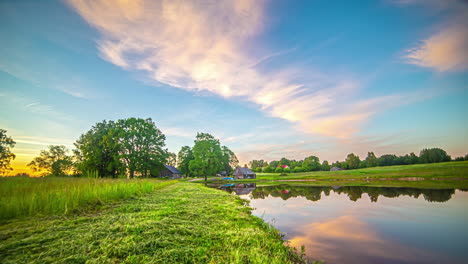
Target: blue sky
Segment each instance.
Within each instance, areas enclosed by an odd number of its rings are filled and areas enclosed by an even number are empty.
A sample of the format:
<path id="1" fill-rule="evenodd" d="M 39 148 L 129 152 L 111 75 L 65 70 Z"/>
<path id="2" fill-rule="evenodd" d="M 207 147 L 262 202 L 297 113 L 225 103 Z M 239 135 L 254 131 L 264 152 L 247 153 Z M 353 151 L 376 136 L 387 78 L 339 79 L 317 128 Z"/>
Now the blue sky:
<path id="1" fill-rule="evenodd" d="M 18 157 L 13 164 L 19 170 L 49 144 L 64 144 L 71 148 L 74 141 L 94 124 L 102 120 L 132 117 L 151 117 L 166 135 L 169 151 L 176 152 L 184 145 L 191 145 L 196 132 L 210 132 L 235 151 L 242 163 L 252 159 L 301 158 L 316 154 L 323 160 L 343 160 L 346 154 L 353 152 L 364 158 L 369 150 L 377 154 L 418 152 L 422 147 L 442 147 L 455 157 L 468 153 L 468 126 L 464 115 L 467 111 L 468 84 L 468 6 L 462 1 L 383 0 L 379 1 L 220 1 L 90 1 L 72 0 L 67 1 L 1 1 L 0 6 L 0 124 L 18 143 L 14 150 Z"/>

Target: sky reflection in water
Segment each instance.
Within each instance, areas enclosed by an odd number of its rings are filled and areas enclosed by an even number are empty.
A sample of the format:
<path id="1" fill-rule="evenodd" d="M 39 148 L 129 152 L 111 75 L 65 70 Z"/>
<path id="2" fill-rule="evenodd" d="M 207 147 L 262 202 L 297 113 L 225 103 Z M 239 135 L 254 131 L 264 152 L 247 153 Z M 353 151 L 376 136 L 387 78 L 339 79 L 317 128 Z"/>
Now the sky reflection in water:
<path id="1" fill-rule="evenodd" d="M 263 218 L 283 232 L 292 245 L 298 248 L 305 244 L 307 255 L 315 259 L 324 260 L 328 263 L 465 263 L 468 259 L 468 193 L 453 189 L 439 190 L 426 190 L 411 188 L 347 187 L 320 187 L 280 185 L 254 188 L 246 186 L 251 193 L 242 192 L 242 188 L 228 187 L 227 191 L 235 191 L 244 198 L 251 200 L 250 206 L 254 208 L 253 214 Z"/>

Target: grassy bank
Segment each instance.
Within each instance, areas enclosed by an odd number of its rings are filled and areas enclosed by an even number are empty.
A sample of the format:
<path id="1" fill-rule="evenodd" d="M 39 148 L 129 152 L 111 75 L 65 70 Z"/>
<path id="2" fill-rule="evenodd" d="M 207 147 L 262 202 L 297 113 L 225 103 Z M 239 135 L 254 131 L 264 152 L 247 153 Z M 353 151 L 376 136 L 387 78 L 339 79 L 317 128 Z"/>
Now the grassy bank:
<path id="1" fill-rule="evenodd" d="M 50 177 L 40 178 L 18 177 L 4 177 L 0 179 L 0 220 L 4 220 L 27 216 L 42 215 L 60 215 L 74 213 L 80 210 L 85 210 L 115 201 L 128 198 L 132 196 L 144 194 L 174 183 L 175 181 L 141 180 L 107 179 L 71 178 Z"/>
<path id="2" fill-rule="evenodd" d="M 323 171 L 299 173 L 290 173 L 286 176 L 282 176 L 278 173 L 257 173 L 257 180 L 270 180 L 293 179 L 318 179 L 322 180 L 351 178 L 355 179 L 378 178 L 403 178 L 414 177 L 431 178 L 435 177 L 456 178 L 468 178 L 468 161 L 462 161 L 460 162 L 451 162 L 427 164 L 403 165 L 395 166 L 375 167 L 351 170 L 333 171 Z"/>
<path id="3" fill-rule="evenodd" d="M 49 263 L 53 262 L 68 263 L 205 263 L 294 263 L 294 256 L 288 248 L 284 246 L 279 233 L 258 218 L 253 216 L 240 198 L 222 191 L 208 188 L 198 184 L 180 182 L 151 193 L 124 201 L 119 205 L 96 214 L 64 217 L 32 218 L 10 221 L 0 227 L 0 263 Z"/>
<path id="4" fill-rule="evenodd" d="M 461 162 L 452 162 L 428 164 L 407 165 L 399 166 L 377 167 L 353 170 L 333 171 L 323 171 L 299 173 L 290 173 L 286 175 L 281 175 L 278 173 L 257 173 L 257 178 L 249 180 L 236 180 L 244 182 L 255 182 L 263 184 L 278 184 L 279 182 L 301 182 L 305 184 L 326 186 L 335 185 L 361 185 L 378 186 L 401 187 L 438 188 L 468 188 L 468 160 Z M 208 182 L 213 183 L 223 183 L 228 182 L 213 178 Z"/>

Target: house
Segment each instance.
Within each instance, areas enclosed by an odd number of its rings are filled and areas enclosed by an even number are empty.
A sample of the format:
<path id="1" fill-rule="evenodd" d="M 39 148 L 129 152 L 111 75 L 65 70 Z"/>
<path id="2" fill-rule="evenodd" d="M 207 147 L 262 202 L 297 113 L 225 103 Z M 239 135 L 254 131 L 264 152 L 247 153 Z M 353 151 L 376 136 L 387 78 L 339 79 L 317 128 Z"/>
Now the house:
<path id="1" fill-rule="evenodd" d="M 334 171 L 345 170 L 341 168 L 334 166 L 336 167 L 332 167 L 330 170 L 330 171 Z"/>
<path id="2" fill-rule="evenodd" d="M 168 165 L 164 165 L 166 169 L 160 172 L 159 177 L 167 177 L 170 179 L 180 178 L 182 177 L 182 173 L 177 169 L 173 166 Z"/>
<path id="3" fill-rule="evenodd" d="M 233 173 L 234 178 L 237 179 L 254 179 L 256 178 L 256 174 L 248 168 L 238 167 L 237 167 L 235 171 Z"/>
<path id="4" fill-rule="evenodd" d="M 289 166 L 287 165 L 281 165 L 277 167 L 279 167 L 284 168 L 282 169 L 289 168 Z"/>
<path id="5" fill-rule="evenodd" d="M 234 192 L 238 195 L 245 195 L 249 194 L 254 190 L 256 189 L 256 183 L 245 183 L 243 184 L 235 184 L 234 189 L 233 187 Z"/>

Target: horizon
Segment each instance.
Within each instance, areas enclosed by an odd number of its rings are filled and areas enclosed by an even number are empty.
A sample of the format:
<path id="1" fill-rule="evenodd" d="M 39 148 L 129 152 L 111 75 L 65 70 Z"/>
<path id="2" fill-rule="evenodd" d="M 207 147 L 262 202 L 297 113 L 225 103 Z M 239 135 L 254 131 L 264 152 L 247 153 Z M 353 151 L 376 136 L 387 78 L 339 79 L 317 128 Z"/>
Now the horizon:
<path id="1" fill-rule="evenodd" d="M 17 144 L 12 150 L 17 156 L 12 162 L 13 174 L 30 171 L 25 165 L 49 145 L 64 145 L 71 150 L 77 138 L 101 120 L 116 120 L 130 117 L 151 118 L 166 136 L 166 147 L 176 155 L 183 145 L 192 146 L 197 132 L 208 132 L 234 151 L 241 167 L 251 160 L 301 159 L 313 155 L 330 162 L 343 161 L 350 152 L 364 159 L 367 153 L 404 155 L 427 148 L 440 147 L 454 158 L 468 154 L 468 124 L 465 117 L 468 95 L 468 4 L 460 0 L 439 1 L 403 0 L 388 0 L 333 3 L 322 1 L 144 1 L 118 1 L 114 2 L 70 0 L 41 2 L 29 1 L 1 1 L 0 6 L 0 32 L 3 37 L 0 46 L 0 125 Z"/>

